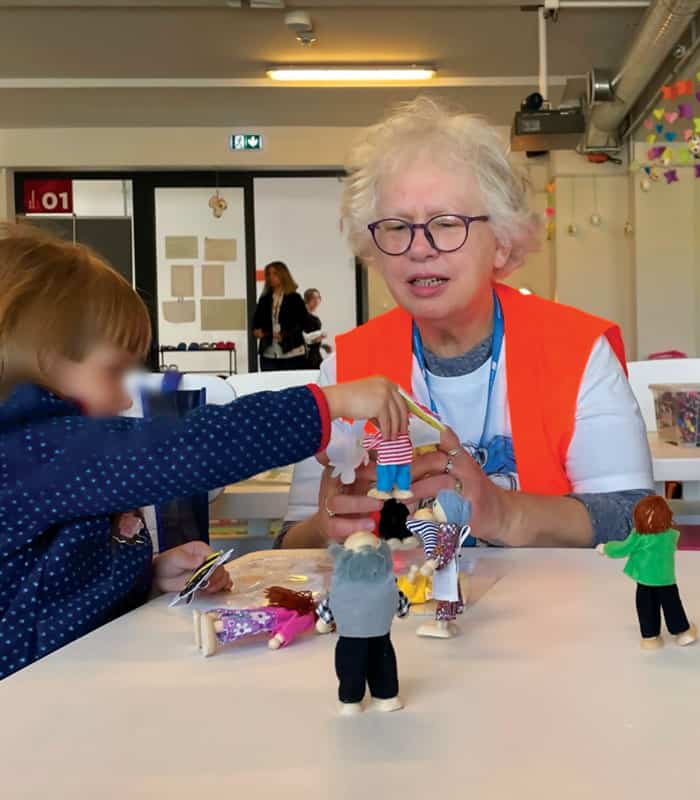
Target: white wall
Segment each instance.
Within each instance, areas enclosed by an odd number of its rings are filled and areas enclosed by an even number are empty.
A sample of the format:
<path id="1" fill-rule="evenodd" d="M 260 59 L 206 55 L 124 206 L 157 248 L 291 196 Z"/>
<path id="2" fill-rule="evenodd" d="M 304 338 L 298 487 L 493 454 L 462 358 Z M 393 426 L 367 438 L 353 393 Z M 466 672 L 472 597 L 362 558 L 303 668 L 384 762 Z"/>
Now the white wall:
<path id="1" fill-rule="evenodd" d="M 312 177 L 308 178 L 256 178 L 254 182 L 256 251 L 257 269 L 261 270 L 269 261 L 280 260 L 287 264 L 303 295 L 305 289 L 313 287 L 321 291 L 322 301 L 318 313 L 331 344 L 334 336 L 356 326 L 356 298 L 354 258 L 340 230 L 340 201 L 342 182 L 334 177 Z M 263 283 L 258 283 L 258 295 L 262 291 Z"/>
<path id="2" fill-rule="evenodd" d="M 700 180 L 694 178 L 693 167 L 676 166 L 680 177 L 678 182 L 668 185 L 663 178 L 652 184 L 650 191 L 644 192 L 641 188 L 642 177 L 638 174 L 632 178 L 636 221 L 635 225 L 637 330 L 640 359 L 653 352 L 678 349 L 693 357 L 700 354 L 700 250 Z"/>
<path id="3" fill-rule="evenodd" d="M 159 336 L 160 345 L 176 345 L 181 342 L 198 342 L 234 341 L 237 349 L 239 373 L 247 371 L 247 330 L 202 331 L 200 313 L 201 285 L 201 265 L 204 261 L 204 238 L 235 238 L 237 242 L 237 260 L 225 263 L 226 298 L 246 298 L 246 271 L 245 230 L 243 188 L 224 188 L 219 191 L 229 205 L 222 218 L 215 219 L 207 203 L 216 189 L 212 188 L 158 188 L 155 197 L 156 219 Z M 163 319 L 162 302 L 175 299 L 171 294 L 171 269 L 172 264 L 194 264 L 195 323 L 170 323 Z M 184 372 L 191 370 L 209 370 L 217 373 L 226 371 L 228 364 L 227 354 L 221 350 L 211 353 L 165 353 L 166 364 L 175 364 Z M 165 236 L 197 236 L 199 240 L 199 258 L 171 260 L 165 258 Z"/>

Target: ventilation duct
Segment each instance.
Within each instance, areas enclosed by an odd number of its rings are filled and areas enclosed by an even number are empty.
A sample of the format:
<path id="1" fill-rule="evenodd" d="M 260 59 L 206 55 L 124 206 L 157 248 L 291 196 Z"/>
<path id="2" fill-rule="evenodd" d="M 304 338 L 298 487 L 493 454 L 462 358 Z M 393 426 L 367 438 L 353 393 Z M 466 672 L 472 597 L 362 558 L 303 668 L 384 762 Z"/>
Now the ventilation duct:
<path id="1" fill-rule="evenodd" d="M 640 22 L 638 31 L 626 54 L 618 71 L 614 75 L 600 70 L 593 70 L 589 76 L 588 87 L 589 112 L 584 140 L 584 151 L 602 151 L 619 149 L 625 129 L 624 123 L 632 107 L 660 68 L 690 24 L 700 7 L 700 0 L 653 0 Z"/>

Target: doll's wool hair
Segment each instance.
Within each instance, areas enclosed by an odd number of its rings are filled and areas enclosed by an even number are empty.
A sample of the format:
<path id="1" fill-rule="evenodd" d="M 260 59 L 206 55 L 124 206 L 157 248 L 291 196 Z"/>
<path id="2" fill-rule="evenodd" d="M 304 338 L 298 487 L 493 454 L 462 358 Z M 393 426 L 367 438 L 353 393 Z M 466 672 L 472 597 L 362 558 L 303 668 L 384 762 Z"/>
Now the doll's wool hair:
<path id="1" fill-rule="evenodd" d="M 391 552 L 386 542 L 382 541 L 378 547 L 367 546 L 355 551 L 345 548 L 341 545 L 334 543 L 329 547 L 329 551 L 334 561 L 334 579 L 360 582 L 379 582 L 385 579 L 387 575 L 393 571 L 393 566 Z"/>
<path id="2" fill-rule="evenodd" d="M 635 530 L 640 534 L 653 534 L 663 532 L 669 529 L 673 526 L 673 518 L 672 511 L 664 498 L 657 495 L 653 495 L 643 499 L 637 503 L 634 509 L 633 515 Z"/>
<path id="3" fill-rule="evenodd" d="M 266 589 L 265 594 L 268 601 L 268 605 L 294 611 L 303 616 L 311 613 L 315 613 L 316 609 L 316 602 L 311 591 L 296 591 L 280 586 L 273 586 Z"/>

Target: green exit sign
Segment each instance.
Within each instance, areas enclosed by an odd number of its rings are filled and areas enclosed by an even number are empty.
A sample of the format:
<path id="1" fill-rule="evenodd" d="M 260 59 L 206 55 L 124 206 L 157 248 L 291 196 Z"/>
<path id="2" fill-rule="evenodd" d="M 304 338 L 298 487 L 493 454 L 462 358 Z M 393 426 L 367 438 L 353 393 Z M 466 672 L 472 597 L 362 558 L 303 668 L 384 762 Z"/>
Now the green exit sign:
<path id="1" fill-rule="evenodd" d="M 263 140 L 262 135 L 256 134 L 232 134 L 230 138 L 230 149 L 235 151 L 244 150 L 262 150 L 263 144 Z"/>

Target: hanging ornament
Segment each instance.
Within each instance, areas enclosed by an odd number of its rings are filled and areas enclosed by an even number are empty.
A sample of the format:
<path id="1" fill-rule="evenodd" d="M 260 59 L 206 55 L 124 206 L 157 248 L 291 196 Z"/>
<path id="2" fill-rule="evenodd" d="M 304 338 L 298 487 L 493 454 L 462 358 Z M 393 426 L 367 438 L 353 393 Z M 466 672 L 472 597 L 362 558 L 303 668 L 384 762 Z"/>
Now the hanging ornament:
<path id="1" fill-rule="evenodd" d="M 696 159 L 700 159 L 700 134 L 696 134 L 691 136 L 688 140 L 688 149 L 695 160 Z"/>
<path id="2" fill-rule="evenodd" d="M 632 223 L 629 220 L 624 223 L 623 231 L 626 236 L 630 236 L 632 235 L 634 231 Z"/>
<path id="3" fill-rule="evenodd" d="M 649 192 L 651 188 L 651 183 L 649 179 L 647 178 L 642 178 L 640 182 L 640 187 L 641 191 L 645 192 Z"/>
<path id="4" fill-rule="evenodd" d="M 600 227 L 602 223 L 602 218 L 599 212 L 598 207 L 597 184 L 597 179 L 593 177 L 593 188 L 594 208 L 594 212 L 590 216 L 589 220 L 592 226 L 596 227 Z"/>
<path id="5" fill-rule="evenodd" d="M 575 210 L 576 206 L 575 201 L 576 185 L 574 177 L 571 182 L 570 207 L 570 222 L 567 227 L 567 234 L 573 237 L 577 235 L 578 231 L 576 223 L 574 222 L 575 218 Z"/>

